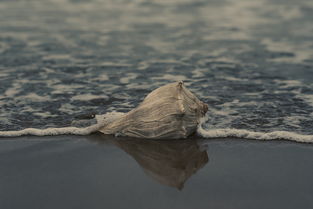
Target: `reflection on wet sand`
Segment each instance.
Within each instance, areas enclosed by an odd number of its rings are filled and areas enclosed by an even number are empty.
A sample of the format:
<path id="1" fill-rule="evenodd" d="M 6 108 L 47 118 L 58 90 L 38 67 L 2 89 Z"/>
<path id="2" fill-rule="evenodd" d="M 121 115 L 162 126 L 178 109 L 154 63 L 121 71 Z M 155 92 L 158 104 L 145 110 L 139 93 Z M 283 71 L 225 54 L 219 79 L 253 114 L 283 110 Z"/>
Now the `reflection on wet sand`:
<path id="1" fill-rule="evenodd" d="M 208 162 L 208 156 L 206 150 L 199 146 L 196 140 L 181 140 L 161 141 L 130 138 L 117 139 L 117 138 L 95 134 L 88 137 L 90 140 L 95 141 L 100 144 L 112 144 L 120 148 L 133 157 L 142 168 L 146 174 L 162 184 L 174 187 L 180 190 L 184 187 L 184 183 L 194 174 Z"/>

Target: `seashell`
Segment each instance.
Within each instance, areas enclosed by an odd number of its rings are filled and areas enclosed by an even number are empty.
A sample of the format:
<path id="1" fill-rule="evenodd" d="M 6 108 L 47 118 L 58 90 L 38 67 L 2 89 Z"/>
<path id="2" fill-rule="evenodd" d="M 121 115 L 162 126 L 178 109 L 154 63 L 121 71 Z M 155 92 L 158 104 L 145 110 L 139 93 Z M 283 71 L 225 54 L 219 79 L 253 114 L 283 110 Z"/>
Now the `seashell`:
<path id="1" fill-rule="evenodd" d="M 208 105 L 202 102 L 191 92 L 185 87 L 182 81 L 165 85 L 156 89 L 147 95 L 143 101 L 139 106 L 112 122 L 103 126 L 99 131 L 105 134 L 114 134 L 120 136 L 154 139 L 174 139 L 185 138 L 194 133 L 200 121 L 200 118 L 204 116 L 208 109 Z"/>

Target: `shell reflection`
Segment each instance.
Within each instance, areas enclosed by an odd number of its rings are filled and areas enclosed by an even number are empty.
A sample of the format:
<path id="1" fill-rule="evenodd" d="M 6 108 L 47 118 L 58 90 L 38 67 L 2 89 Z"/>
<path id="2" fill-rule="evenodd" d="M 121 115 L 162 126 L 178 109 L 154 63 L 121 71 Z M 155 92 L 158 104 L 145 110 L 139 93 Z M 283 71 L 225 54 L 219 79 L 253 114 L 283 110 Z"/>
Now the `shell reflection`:
<path id="1" fill-rule="evenodd" d="M 90 139 L 100 144 L 112 144 L 123 150 L 133 158 L 143 169 L 146 174 L 161 184 L 177 188 L 177 189 L 182 190 L 186 181 L 208 162 L 208 156 L 207 151 L 197 144 L 197 140 L 149 140 L 134 138 L 126 138 L 118 139 L 111 137 L 101 135 L 99 134 L 90 136 Z"/>

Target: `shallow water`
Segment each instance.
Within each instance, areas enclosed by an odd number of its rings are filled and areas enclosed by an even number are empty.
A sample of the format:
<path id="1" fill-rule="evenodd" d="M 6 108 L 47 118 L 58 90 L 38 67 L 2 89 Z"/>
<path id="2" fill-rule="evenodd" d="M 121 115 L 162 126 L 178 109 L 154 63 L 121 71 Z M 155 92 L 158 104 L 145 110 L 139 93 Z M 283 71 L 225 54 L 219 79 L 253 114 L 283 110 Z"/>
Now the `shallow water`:
<path id="1" fill-rule="evenodd" d="M 204 131 L 223 128 L 233 128 L 259 132 L 290 131 L 301 134 L 313 135 L 313 2 L 304 0 L 157 0 L 88 0 L 13 0 L 0 0 L 0 131 L 73 126 L 86 126 L 96 122 L 92 115 L 115 111 L 126 112 L 137 106 L 147 93 L 158 87 L 173 81 L 182 80 L 200 99 L 209 104 L 208 120 L 203 126 Z M 0 209 L 25 208 L 151 208 L 190 209 L 207 208 L 276 209 L 313 208 L 312 155 L 312 145 L 277 141 L 263 142 L 233 139 L 203 140 L 196 138 L 185 141 L 166 141 L 118 140 L 97 135 L 84 136 L 25 137 L 0 139 Z"/>
<path id="2" fill-rule="evenodd" d="M 73 121 L 80 119 L 83 115 L 100 114 L 112 111 L 126 112 L 134 107 L 152 90 L 164 84 L 177 80 L 184 80 L 187 86 L 203 100 L 210 105 L 209 120 L 206 124 L 206 129 L 223 128 L 233 128 L 267 132 L 272 131 L 291 131 L 302 134 L 313 134 L 313 92 L 312 88 L 313 72 L 313 4 L 309 1 L 252 1 L 248 0 L 210 1 L 177 1 L 150 1 L 146 0 L 130 1 L 124 0 L 88 1 L 64 0 L 20 1 L 0 1 L 0 130 L 18 130 L 31 127 L 36 128 L 61 127 L 73 125 Z"/>
<path id="3" fill-rule="evenodd" d="M 265 142 L 232 139 L 224 140 L 211 140 L 155 141 L 128 139 L 118 140 L 98 135 L 80 137 L 76 136 L 42 137 L 23 137 L 19 140 L 0 140 L 0 209 L 27 208 L 59 209 L 76 208 L 80 209 L 91 208 L 109 208 L 124 209 L 128 208 L 183 209 L 217 208 L 268 209 L 276 209 L 313 208 L 313 180 L 312 182 L 313 145 L 277 141 Z"/>

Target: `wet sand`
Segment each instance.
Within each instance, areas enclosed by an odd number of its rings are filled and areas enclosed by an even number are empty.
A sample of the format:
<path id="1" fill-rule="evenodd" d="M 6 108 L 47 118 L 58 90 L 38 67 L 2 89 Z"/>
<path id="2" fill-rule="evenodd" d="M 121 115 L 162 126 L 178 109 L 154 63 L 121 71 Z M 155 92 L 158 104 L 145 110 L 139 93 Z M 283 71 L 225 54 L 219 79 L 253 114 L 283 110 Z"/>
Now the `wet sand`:
<path id="1" fill-rule="evenodd" d="M 313 208 L 313 181 L 312 177 L 313 169 L 313 145 L 278 141 L 267 142 L 236 139 L 201 140 L 196 138 L 180 141 L 152 141 L 133 139 L 125 139 L 119 140 L 95 134 L 90 136 L 26 137 L 0 140 L 0 209 L 31 208 L 54 209 L 83 208 L 134 208 L 179 209 L 190 208 L 194 209 L 203 208 L 233 208 L 250 209 L 259 208 L 276 209 Z"/>

